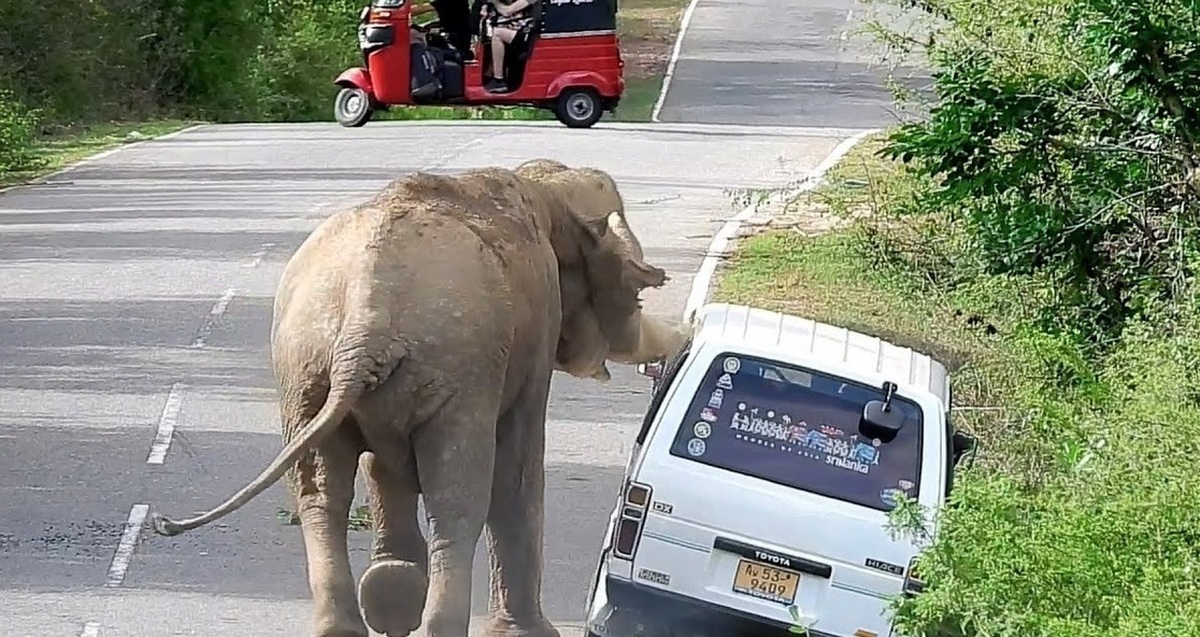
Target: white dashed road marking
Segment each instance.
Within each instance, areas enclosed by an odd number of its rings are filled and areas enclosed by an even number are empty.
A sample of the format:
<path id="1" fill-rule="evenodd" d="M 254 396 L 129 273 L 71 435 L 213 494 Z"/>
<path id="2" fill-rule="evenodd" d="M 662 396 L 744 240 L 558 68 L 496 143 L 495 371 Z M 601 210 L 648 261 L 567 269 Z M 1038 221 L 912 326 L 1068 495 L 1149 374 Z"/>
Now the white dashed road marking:
<path id="1" fill-rule="evenodd" d="M 105 587 L 116 587 L 122 584 L 129 566 L 140 535 L 143 524 L 150 508 L 147 504 L 135 504 L 131 509 L 120 540 L 109 568 Z"/>
<path id="2" fill-rule="evenodd" d="M 254 268 L 261 264 L 270 248 L 274 247 L 274 243 L 264 243 L 261 248 L 252 255 L 252 260 L 244 265 L 245 268 Z"/>
<path id="3" fill-rule="evenodd" d="M 100 622 L 88 622 L 83 627 L 79 635 L 81 637 L 99 637 L 100 633 Z"/>
<path id="4" fill-rule="evenodd" d="M 152 443 L 147 459 L 147 464 L 163 464 L 170 447 L 180 413 L 185 385 L 177 382 L 170 389 L 159 420 L 155 437 Z"/>
<path id="5" fill-rule="evenodd" d="M 236 294 L 236 289 L 231 285 L 214 304 L 208 314 L 197 333 L 196 337 L 191 344 L 191 347 L 196 349 L 203 348 L 207 345 L 207 340 L 215 324 L 223 315 L 227 309 L 229 304 Z"/>

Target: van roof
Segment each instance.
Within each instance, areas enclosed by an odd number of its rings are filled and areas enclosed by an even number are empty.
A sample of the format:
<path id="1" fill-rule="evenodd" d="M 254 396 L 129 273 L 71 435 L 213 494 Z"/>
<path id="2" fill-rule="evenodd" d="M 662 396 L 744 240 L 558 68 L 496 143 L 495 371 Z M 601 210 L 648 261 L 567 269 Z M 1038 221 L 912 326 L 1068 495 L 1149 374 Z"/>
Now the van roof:
<path id="1" fill-rule="evenodd" d="M 898 386 L 909 391 L 928 392 L 941 402 L 944 409 L 949 409 L 950 391 L 946 367 L 929 356 L 862 333 L 809 319 L 759 308 L 723 303 L 710 303 L 700 308 L 694 340 L 698 345 L 700 341 L 722 341 L 732 344 L 745 343 L 757 348 L 788 351 L 836 361 L 864 374 L 887 374 Z"/>

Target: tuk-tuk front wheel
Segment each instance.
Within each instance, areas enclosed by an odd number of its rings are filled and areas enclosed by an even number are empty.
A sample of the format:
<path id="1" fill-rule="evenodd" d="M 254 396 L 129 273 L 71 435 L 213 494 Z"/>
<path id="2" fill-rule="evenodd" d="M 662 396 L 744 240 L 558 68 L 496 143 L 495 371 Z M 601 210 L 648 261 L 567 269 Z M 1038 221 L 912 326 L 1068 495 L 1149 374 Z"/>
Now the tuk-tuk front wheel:
<path id="1" fill-rule="evenodd" d="M 370 97 L 363 89 L 356 87 L 345 87 L 340 90 L 335 99 L 334 110 L 335 118 L 339 124 L 345 127 L 361 127 L 369 121 L 373 113 Z"/>
<path id="2" fill-rule="evenodd" d="M 564 125 L 574 128 L 588 128 L 595 124 L 602 115 L 603 109 L 600 97 L 593 88 L 569 88 L 562 91 L 557 99 L 554 110 L 558 120 Z"/>

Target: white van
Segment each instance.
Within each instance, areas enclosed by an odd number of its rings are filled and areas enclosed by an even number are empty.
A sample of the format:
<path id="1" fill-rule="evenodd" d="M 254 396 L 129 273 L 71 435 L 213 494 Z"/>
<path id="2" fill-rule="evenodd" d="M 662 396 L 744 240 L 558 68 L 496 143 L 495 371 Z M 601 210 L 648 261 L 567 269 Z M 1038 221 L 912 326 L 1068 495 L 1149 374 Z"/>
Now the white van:
<path id="1" fill-rule="evenodd" d="M 919 548 L 905 538 L 893 539 L 886 528 L 886 513 L 901 492 L 934 510 L 949 492 L 955 461 L 975 443 L 972 437 L 954 432 L 949 423 L 950 389 L 946 367 L 927 356 L 857 332 L 793 316 L 742 306 L 714 303 L 702 307 L 692 340 L 656 374 L 655 391 L 630 456 L 587 601 L 586 636 L 672 635 L 731 637 L 789 634 L 789 627 L 806 626 L 811 637 L 876 637 L 892 633 L 886 606 L 893 595 L 919 592 L 920 582 L 908 572 Z"/>

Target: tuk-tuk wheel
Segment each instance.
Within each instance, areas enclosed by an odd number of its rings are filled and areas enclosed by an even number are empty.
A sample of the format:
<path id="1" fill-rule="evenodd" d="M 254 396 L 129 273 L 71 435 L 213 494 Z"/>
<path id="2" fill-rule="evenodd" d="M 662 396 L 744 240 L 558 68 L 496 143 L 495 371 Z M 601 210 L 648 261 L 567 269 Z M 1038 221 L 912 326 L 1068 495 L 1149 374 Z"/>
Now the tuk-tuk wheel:
<path id="1" fill-rule="evenodd" d="M 370 97 L 363 89 L 356 87 L 345 87 L 340 90 L 335 98 L 334 111 L 335 117 L 339 124 L 345 127 L 361 127 L 369 121 L 373 113 Z"/>
<path id="2" fill-rule="evenodd" d="M 599 120 L 603 112 L 601 100 L 594 89 L 579 87 L 562 90 L 556 102 L 555 109 L 556 118 L 564 125 L 574 128 L 589 128 Z"/>

